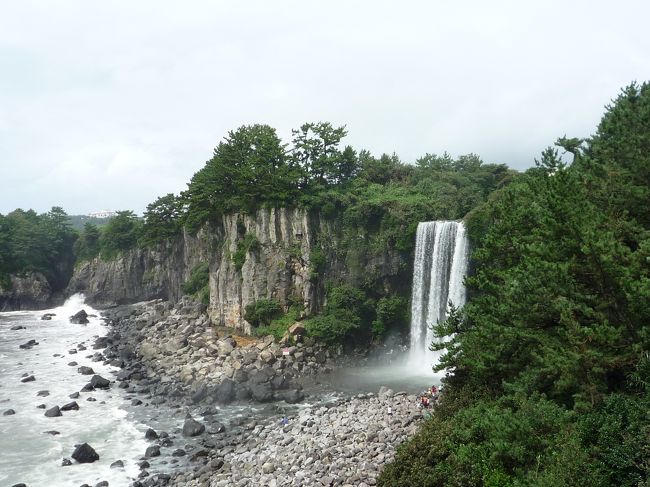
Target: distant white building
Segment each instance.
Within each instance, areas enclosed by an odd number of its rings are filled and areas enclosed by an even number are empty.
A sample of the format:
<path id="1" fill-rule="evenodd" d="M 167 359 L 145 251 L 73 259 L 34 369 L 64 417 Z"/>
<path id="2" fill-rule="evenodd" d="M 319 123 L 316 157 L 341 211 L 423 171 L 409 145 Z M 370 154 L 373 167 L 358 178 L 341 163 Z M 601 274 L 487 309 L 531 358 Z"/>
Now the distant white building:
<path id="1" fill-rule="evenodd" d="M 114 211 L 110 210 L 102 210 L 93 213 L 89 213 L 88 216 L 94 218 L 110 218 L 115 216 L 118 214 Z"/>

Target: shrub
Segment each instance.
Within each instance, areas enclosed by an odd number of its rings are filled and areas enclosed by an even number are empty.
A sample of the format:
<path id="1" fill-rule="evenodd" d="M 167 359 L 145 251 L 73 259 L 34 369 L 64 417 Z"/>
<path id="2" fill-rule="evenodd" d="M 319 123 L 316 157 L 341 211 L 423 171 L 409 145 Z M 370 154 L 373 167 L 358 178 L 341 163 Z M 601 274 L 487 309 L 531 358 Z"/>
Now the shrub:
<path id="1" fill-rule="evenodd" d="M 385 335 L 388 330 L 403 328 L 408 324 L 408 312 L 407 308 L 408 302 L 404 297 L 397 296 L 379 298 L 376 308 L 376 318 L 372 323 L 372 331 L 374 339 L 380 339 Z"/>
<path id="2" fill-rule="evenodd" d="M 270 325 L 271 321 L 281 315 L 282 308 L 279 302 L 273 299 L 260 299 L 246 306 L 244 318 L 254 327 Z"/>
<path id="3" fill-rule="evenodd" d="M 236 252 L 232 255 L 232 259 L 236 269 L 240 271 L 242 268 L 246 259 L 247 253 L 255 251 L 259 248 L 259 242 L 257 238 L 254 234 L 248 233 L 238 242 Z"/>
<path id="4" fill-rule="evenodd" d="M 184 294 L 192 295 L 197 293 L 208 286 L 209 280 L 209 268 L 208 263 L 200 263 L 191 271 L 189 279 L 180 286 Z"/>

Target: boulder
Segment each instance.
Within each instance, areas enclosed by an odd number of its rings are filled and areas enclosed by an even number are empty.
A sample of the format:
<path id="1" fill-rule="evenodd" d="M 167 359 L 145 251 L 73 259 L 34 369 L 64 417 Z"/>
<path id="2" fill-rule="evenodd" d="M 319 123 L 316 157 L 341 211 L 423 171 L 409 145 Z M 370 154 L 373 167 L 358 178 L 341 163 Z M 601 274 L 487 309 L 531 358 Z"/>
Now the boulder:
<path id="1" fill-rule="evenodd" d="M 88 315 L 85 310 L 84 311 L 83 309 L 78 312 L 70 317 L 70 323 L 75 324 L 85 324 L 89 323 L 88 319 Z"/>
<path id="2" fill-rule="evenodd" d="M 235 384 L 232 380 L 228 379 L 224 379 L 221 383 L 214 388 L 211 395 L 217 403 L 224 404 L 231 403 L 235 396 Z"/>
<path id="3" fill-rule="evenodd" d="M 82 366 L 77 369 L 78 373 L 82 374 L 83 375 L 92 375 L 95 373 L 93 369 L 90 367 L 86 366 Z"/>
<path id="4" fill-rule="evenodd" d="M 31 382 L 36 380 L 34 376 L 32 375 L 30 375 L 22 379 L 21 380 L 22 383 Z"/>
<path id="5" fill-rule="evenodd" d="M 189 437 L 194 437 L 200 435 L 205 432 L 205 426 L 192 418 L 188 417 L 185 421 L 182 432 L 184 436 Z"/>
<path id="6" fill-rule="evenodd" d="M 73 459 L 80 463 L 91 463 L 95 461 L 99 460 L 99 456 L 93 448 L 87 443 L 82 444 L 77 446 L 74 451 L 72 455 Z"/>
<path id="7" fill-rule="evenodd" d="M 15 325 L 11 327 L 10 330 L 14 331 L 19 330 L 26 329 L 26 327 L 22 325 Z"/>
<path id="8" fill-rule="evenodd" d="M 3 412 L 3 416 L 15 415 L 15 410 L 11 409 L 9 409 Z"/>
<path id="9" fill-rule="evenodd" d="M 159 435 L 151 428 L 149 428 L 145 433 L 145 439 L 150 440 L 154 440 L 159 438 Z"/>
<path id="10" fill-rule="evenodd" d="M 60 408 L 61 410 L 62 411 L 79 410 L 79 406 L 77 402 L 75 401 L 69 402 L 71 403 L 66 404 Z"/>
<path id="11" fill-rule="evenodd" d="M 52 320 L 52 316 L 53 317 L 57 315 L 54 313 L 45 313 L 41 318 L 41 320 Z"/>
<path id="12" fill-rule="evenodd" d="M 54 406 L 46 411 L 44 415 L 47 417 L 55 417 L 62 416 L 62 414 L 59 407 L 58 406 Z"/>
<path id="13" fill-rule="evenodd" d="M 273 398 L 273 393 L 271 385 L 269 382 L 259 384 L 251 383 L 249 387 L 252 398 L 256 401 L 261 402 L 270 402 Z"/>
<path id="14" fill-rule="evenodd" d="M 299 322 L 295 323 L 289 327 L 288 331 L 291 335 L 296 336 L 301 336 L 305 334 L 305 328 L 303 324 Z"/>
<path id="15" fill-rule="evenodd" d="M 91 379 L 90 384 L 93 388 L 98 389 L 108 389 L 110 386 L 110 381 L 104 378 L 99 375 L 94 375 Z"/>
<path id="16" fill-rule="evenodd" d="M 286 391 L 281 394 L 280 397 L 282 399 L 286 402 L 290 404 L 295 404 L 301 402 L 304 398 L 304 393 L 299 388 L 294 390 Z"/>
<path id="17" fill-rule="evenodd" d="M 198 389 L 191 394 L 191 399 L 194 404 L 198 403 L 202 401 L 206 398 L 208 391 L 206 387 L 201 385 Z"/>
<path id="18" fill-rule="evenodd" d="M 145 455 L 146 458 L 150 458 L 160 456 L 160 447 L 156 445 L 151 445 L 153 446 L 149 446 L 146 450 Z"/>
<path id="19" fill-rule="evenodd" d="M 114 462 L 110 465 L 110 467 L 111 469 L 116 468 L 123 468 L 124 466 L 124 464 L 122 460 L 118 460 Z"/>
<path id="20" fill-rule="evenodd" d="M 30 349 L 34 346 L 38 345 L 39 344 L 36 340 L 32 339 L 27 342 L 18 346 L 21 349 Z"/>
<path id="21" fill-rule="evenodd" d="M 47 390 L 40 390 L 42 391 L 38 391 L 37 396 L 42 397 L 46 397 L 50 395 L 49 391 Z"/>

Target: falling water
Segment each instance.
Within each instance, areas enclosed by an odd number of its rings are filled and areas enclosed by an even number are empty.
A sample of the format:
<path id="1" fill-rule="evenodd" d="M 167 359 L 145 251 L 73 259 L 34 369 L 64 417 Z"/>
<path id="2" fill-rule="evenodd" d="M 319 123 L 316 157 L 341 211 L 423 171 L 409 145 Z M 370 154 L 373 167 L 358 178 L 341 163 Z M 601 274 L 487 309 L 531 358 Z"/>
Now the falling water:
<path id="1" fill-rule="evenodd" d="M 465 229 L 462 222 L 448 221 L 420 222 L 417 229 L 411 311 L 410 364 L 415 367 L 429 369 L 437 361 L 439 353 L 429 352 L 429 346 L 434 340 L 432 325 L 446 318 L 450 301 L 457 308 L 465 303 L 465 290 L 463 279 L 467 271 L 468 259 L 468 246 Z"/>

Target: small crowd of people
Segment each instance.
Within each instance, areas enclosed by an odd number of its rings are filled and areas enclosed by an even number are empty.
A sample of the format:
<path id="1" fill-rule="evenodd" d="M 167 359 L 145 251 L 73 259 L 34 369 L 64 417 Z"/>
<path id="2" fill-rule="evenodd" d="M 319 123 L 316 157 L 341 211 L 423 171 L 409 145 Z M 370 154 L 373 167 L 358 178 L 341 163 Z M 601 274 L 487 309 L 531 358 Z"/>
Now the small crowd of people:
<path id="1" fill-rule="evenodd" d="M 423 392 L 419 395 L 418 408 L 423 409 L 429 409 L 437 403 L 439 395 L 439 390 L 434 384 L 430 388 Z"/>

